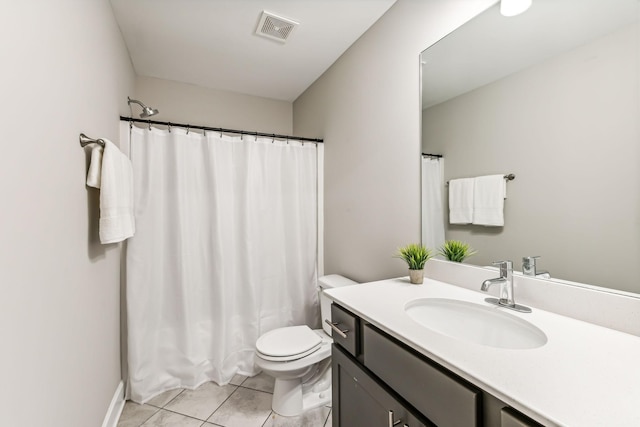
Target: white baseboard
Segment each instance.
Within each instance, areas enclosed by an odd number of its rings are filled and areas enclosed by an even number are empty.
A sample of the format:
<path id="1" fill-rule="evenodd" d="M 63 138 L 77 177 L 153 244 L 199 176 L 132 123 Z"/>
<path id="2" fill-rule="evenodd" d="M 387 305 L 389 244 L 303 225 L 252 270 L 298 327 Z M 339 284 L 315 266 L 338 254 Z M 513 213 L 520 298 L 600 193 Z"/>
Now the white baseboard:
<path id="1" fill-rule="evenodd" d="M 117 387 L 103 422 L 102 427 L 116 427 L 121 414 L 125 404 L 124 393 L 124 382 L 121 380 Z"/>

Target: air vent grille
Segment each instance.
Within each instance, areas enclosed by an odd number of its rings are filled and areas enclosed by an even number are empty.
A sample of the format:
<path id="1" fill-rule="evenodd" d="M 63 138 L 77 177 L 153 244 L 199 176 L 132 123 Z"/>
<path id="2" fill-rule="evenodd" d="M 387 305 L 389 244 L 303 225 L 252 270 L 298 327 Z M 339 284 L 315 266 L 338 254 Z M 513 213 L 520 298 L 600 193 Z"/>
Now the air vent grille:
<path id="1" fill-rule="evenodd" d="M 261 18 L 256 30 L 256 34 L 265 37 L 282 42 L 285 42 L 291 35 L 299 23 L 289 19 L 264 11 L 263 12 Z"/>

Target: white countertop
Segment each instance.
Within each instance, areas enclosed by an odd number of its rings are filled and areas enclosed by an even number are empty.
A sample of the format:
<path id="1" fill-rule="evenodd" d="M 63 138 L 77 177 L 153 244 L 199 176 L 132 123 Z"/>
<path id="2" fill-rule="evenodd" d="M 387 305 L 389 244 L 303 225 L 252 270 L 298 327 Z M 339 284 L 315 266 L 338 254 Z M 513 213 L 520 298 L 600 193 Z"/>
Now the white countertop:
<path id="1" fill-rule="evenodd" d="M 640 427 L 640 337 L 537 309 L 527 314 L 496 307 L 537 326 L 547 335 L 548 341 L 544 346 L 535 349 L 515 350 L 496 348 L 458 340 L 427 329 L 410 318 L 404 311 L 405 304 L 417 298 L 450 298 L 492 306 L 484 301 L 486 294 L 426 278 L 423 285 L 411 285 L 406 277 L 327 290 L 326 294 L 336 302 L 423 354 L 434 360 L 518 410 L 547 426 L 592 427 Z"/>

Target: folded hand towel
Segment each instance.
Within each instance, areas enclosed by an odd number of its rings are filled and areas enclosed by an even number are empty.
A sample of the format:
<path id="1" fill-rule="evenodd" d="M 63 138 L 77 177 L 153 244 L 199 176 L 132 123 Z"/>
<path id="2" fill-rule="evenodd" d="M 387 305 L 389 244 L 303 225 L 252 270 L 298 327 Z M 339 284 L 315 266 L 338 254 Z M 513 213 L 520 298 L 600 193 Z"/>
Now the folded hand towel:
<path id="1" fill-rule="evenodd" d="M 473 222 L 473 206 L 474 184 L 475 183 L 473 178 L 466 178 L 462 179 L 456 179 L 449 181 L 449 222 L 452 224 L 468 224 Z"/>
<path id="2" fill-rule="evenodd" d="M 98 188 L 102 187 L 101 186 L 102 156 L 103 156 L 103 147 L 97 144 L 92 150 L 91 155 L 90 166 L 88 171 L 86 185 L 91 187 Z"/>
<path id="3" fill-rule="evenodd" d="M 133 171 L 130 159 L 121 152 L 115 144 L 105 139 L 105 147 L 102 162 L 100 208 L 100 239 L 103 244 L 119 242 L 134 235 L 135 231 L 133 204 Z"/>
<path id="4" fill-rule="evenodd" d="M 474 193 L 473 224 L 489 226 L 504 226 L 504 200 L 506 197 L 506 182 L 503 175 L 491 175 L 489 176 L 483 176 L 475 178 Z"/>

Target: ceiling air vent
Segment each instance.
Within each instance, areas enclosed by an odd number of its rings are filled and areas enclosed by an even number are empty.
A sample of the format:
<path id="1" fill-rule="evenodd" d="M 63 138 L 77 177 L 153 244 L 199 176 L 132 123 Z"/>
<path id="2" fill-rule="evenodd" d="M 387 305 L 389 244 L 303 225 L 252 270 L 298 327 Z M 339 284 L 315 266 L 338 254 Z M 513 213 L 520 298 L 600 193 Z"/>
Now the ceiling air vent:
<path id="1" fill-rule="evenodd" d="M 289 19 L 264 11 L 263 12 L 257 27 L 255 34 L 284 43 L 291 35 L 295 28 L 299 23 Z"/>

